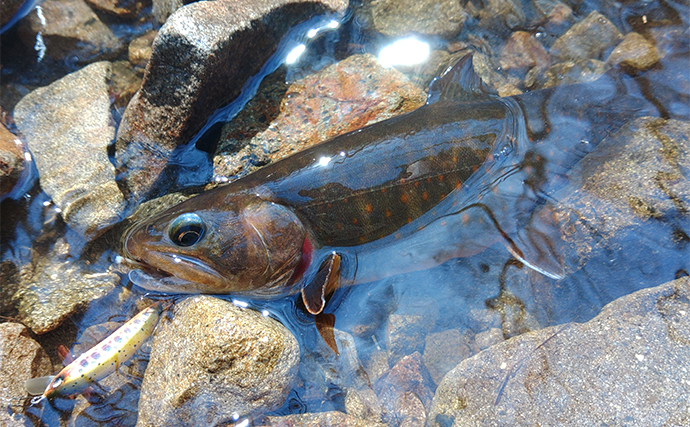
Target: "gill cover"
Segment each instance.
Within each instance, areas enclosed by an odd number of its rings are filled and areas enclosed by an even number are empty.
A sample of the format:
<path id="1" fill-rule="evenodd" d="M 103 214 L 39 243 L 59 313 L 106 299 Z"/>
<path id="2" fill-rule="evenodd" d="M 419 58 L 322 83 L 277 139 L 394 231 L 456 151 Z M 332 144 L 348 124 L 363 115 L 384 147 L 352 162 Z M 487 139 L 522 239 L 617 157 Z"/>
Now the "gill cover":
<path id="1" fill-rule="evenodd" d="M 302 247 L 307 234 L 300 221 L 289 208 L 263 199 L 253 194 L 224 194 L 220 192 L 210 191 L 188 200 L 135 226 L 127 235 L 124 246 L 127 257 L 137 262 L 143 268 L 129 272 L 130 278 L 138 286 L 151 290 L 177 293 L 250 293 L 255 296 L 271 297 L 287 292 L 286 286 L 291 284 L 291 279 L 302 259 Z"/>

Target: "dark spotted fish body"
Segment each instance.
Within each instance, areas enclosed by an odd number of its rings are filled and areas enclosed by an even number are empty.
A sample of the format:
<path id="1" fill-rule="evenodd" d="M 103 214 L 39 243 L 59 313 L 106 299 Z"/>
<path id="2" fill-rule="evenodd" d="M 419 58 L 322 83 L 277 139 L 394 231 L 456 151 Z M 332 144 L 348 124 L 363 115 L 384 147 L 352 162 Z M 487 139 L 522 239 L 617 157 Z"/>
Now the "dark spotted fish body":
<path id="1" fill-rule="evenodd" d="M 430 98 L 436 101 L 414 111 L 340 136 L 268 166 L 244 178 L 196 196 L 134 227 L 125 238 L 125 255 L 143 268 L 129 272 L 133 281 L 144 288 L 168 292 L 236 293 L 259 297 L 273 297 L 295 291 L 316 276 L 331 284 L 331 274 L 341 274 L 351 283 L 367 281 L 390 274 L 430 267 L 455 257 L 475 254 L 499 240 L 524 264 L 556 279 L 563 273 L 556 257 L 536 239 L 520 234 L 522 219 L 542 198 L 549 176 L 564 173 L 604 136 L 635 116 L 657 114 L 649 105 L 630 95 L 630 84 L 606 75 L 594 83 L 555 88 L 503 99 L 485 94 L 473 73 L 468 56 L 437 84 Z M 338 254 L 337 262 L 318 263 L 330 254 Z"/>

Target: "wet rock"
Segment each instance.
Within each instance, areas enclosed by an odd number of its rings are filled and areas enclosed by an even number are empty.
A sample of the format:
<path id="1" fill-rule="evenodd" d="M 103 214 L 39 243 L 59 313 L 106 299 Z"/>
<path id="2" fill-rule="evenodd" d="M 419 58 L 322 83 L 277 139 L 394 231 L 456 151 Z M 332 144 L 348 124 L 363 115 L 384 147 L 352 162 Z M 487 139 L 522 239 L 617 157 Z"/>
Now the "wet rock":
<path id="1" fill-rule="evenodd" d="M 86 0 L 91 7 L 123 18 L 133 18 L 138 14 L 145 5 L 143 1 L 137 0 Z"/>
<path id="2" fill-rule="evenodd" d="M 140 201 L 148 195 L 157 193 L 175 179 L 161 175 L 175 148 L 188 142 L 204 124 L 211 113 L 235 99 L 248 79 L 257 73 L 265 62 L 275 51 L 280 39 L 290 27 L 317 13 L 344 10 L 348 2 L 337 0 L 308 3 L 295 0 L 257 1 L 203 1 L 190 4 L 178 10 L 159 31 L 153 45 L 143 84 L 126 109 L 117 135 L 115 161 L 118 171 L 124 173 L 123 180 L 131 199 Z"/>
<path id="3" fill-rule="evenodd" d="M 506 42 L 501 52 L 500 64 L 503 69 L 508 70 L 516 70 L 526 72 L 534 68 L 541 71 L 546 70 L 550 64 L 550 57 L 540 42 L 530 33 L 523 31 L 517 31 L 512 33 L 510 37 Z"/>
<path id="4" fill-rule="evenodd" d="M 86 63 L 101 59 L 109 59 L 115 57 L 123 47 L 121 40 L 106 26 L 83 0 L 47 0 L 41 3 L 41 17 L 35 9 L 21 21 L 19 29 L 20 36 L 25 44 L 32 48 L 38 43 L 38 35 L 46 47 L 45 54 L 59 60 L 65 58 L 70 62 Z"/>
<path id="5" fill-rule="evenodd" d="M 636 292 L 608 304 L 597 317 L 584 324 L 571 323 L 552 327 L 513 338 L 464 361 L 448 374 L 438 387 L 429 416 L 431 426 L 502 425 L 636 425 L 640 426 L 681 425 L 686 423 L 690 405 L 685 399 L 690 391 L 690 325 L 687 314 L 690 309 L 690 279 L 686 277 L 657 287 Z"/>
<path id="6" fill-rule="evenodd" d="M 24 166 L 24 156 L 17 137 L 6 129 L 4 125 L 0 124 L 0 200 L 10 193 L 20 179 Z"/>
<path id="7" fill-rule="evenodd" d="M 552 47 L 551 53 L 563 60 L 567 60 L 574 61 L 592 59 L 602 60 L 605 51 L 617 45 L 624 37 L 617 28 L 605 17 L 596 11 L 593 11 L 582 21 L 574 25 L 564 34 L 555 41 Z"/>
<path id="8" fill-rule="evenodd" d="M 490 329 L 479 333 L 474 337 L 474 343 L 478 350 L 482 351 L 492 346 L 500 343 L 504 341 L 504 337 L 501 329 L 495 328 Z"/>
<path id="9" fill-rule="evenodd" d="M 33 265 L 24 267 L 20 274 L 21 279 L 19 288 L 13 298 L 13 302 L 18 309 L 21 321 L 38 335 L 54 329 L 78 310 L 90 302 L 107 294 L 120 282 L 120 276 L 110 271 L 104 271 L 103 264 L 91 265 L 89 261 L 76 259 L 70 253 L 70 247 L 65 238 L 58 238 L 48 253 L 36 260 Z"/>
<path id="10" fill-rule="evenodd" d="M 151 30 L 131 41 L 128 47 L 128 57 L 129 61 L 133 66 L 140 67 L 144 67 L 147 65 L 151 55 L 152 49 L 152 44 L 157 34 L 157 31 Z"/>
<path id="11" fill-rule="evenodd" d="M 388 359 L 390 364 L 395 364 L 404 356 L 423 351 L 425 340 L 425 336 L 430 332 L 434 325 L 425 314 L 392 314 L 389 318 L 387 341 Z"/>
<path id="12" fill-rule="evenodd" d="M 462 334 L 457 328 L 430 334 L 426 337 L 423 358 L 424 363 L 435 384 L 438 384 L 445 374 L 456 366 L 461 361 L 471 356 L 471 351 L 469 346 L 470 338 L 467 334 Z"/>
<path id="13" fill-rule="evenodd" d="M 460 2 L 445 0 L 426 0 L 422 1 L 408 0 L 372 0 L 369 6 L 373 24 L 376 30 L 388 36 L 401 36 L 413 33 L 429 35 L 436 35 L 446 38 L 451 38 L 460 32 L 468 16 Z"/>
<path id="14" fill-rule="evenodd" d="M 639 70 L 643 70 L 651 67 L 657 63 L 661 57 L 659 52 L 654 45 L 643 36 L 638 33 L 632 32 L 625 36 L 623 40 L 612 52 L 606 61 L 607 65 L 613 65 L 622 64 Z"/>
<path id="15" fill-rule="evenodd" d="M 4 27 L 14 16 L 19 10 L 24 2 L 24 0 L 7 0 L 0 2 L 0 27 Z"/>
<path id="16" fill-rule="evenodd" d="M 267 111 L 264 107 L 275 93 L 269 88 L 265 95 L 250 102 L 244 112 L 225 127 L 214 161 L 214 171 L 217 176 L 226 177 L 249 172 L 257 167 L 304 149 L 335 136 L 396 115 L 413 110 L 424 104 L 426 95 L 409 82 L 397 70 L 382 68 L 372 55 L 354 55 L 315 74 L 296 81 L 287 88 L 287 94 L 280 105 L 280 111 L 264 130 L 248 128 L 245 123 L 267 122 L 268 118 L 257 121 L 253 119 Z M 277 113 L 268 111 L 269 117 Z"/>
<path id="17" fill-rule="evenodd" d="M 374 383 L 382 376 L 390 370 L 390 366 L 388 360 L 388 355 L 386 351 L 382 350 L 374 350 L 369 356 L 369 357 L 365 362 L 365 369 L 371 382 Z"/>
<path id="18" fill-rule="evenodd" d="M 252 415 L 275 409 L 282 405 L 296 377 L 299 359 L 299 347 L 296 340 L 281 324 L 252 310 L 240 308 L 230 302 L 207 296 L 187 298 L 175 306 L 172 321 L 161 321 L 154 336 L 150 360 L 142 385 L 137 426 L 160 426 L 213 425 L 232 420 L 233 414 Z"/>
<path id="19" fill-rule="evenodd" d="M 21 324 L 8 322 L 0 324 L 0 399 L 4 408 L 0 413 L 0 424 L 7 426 L 18 426 L 31 425 L 28 419 L 21 414 L 24 403 L 29 396 L 23 385 L 26 380 L 33 378 L 52 374 L 52 365 L 48 356 L 41 346 L 29 336 L 27 328 Z"/>
<path id="20" fill-rule="evenodd" d="M 377 381 L 374 388 L 384 410 L 383 416 L 384 422 L 392 426 L 424 426 L 426 421 L 426 414 L 433 396 L 431 379 L 422 362 L 422 358 L 420 352 L 416 352 L 411 355 L 404 357 L 393 367 L 389 373 Z"/>
<path id="21" fill-rule="evenodd" d="M 590 82 L 595 80 L 605 73 L 608 68 L 604 62 L 597 60 L 590 59 L 575 62 L 569 61 L 556 64 L 549 68 L 544 74 L 545 81 L 542 87 L 545 88 L 562 85 L 568 85 L 572 84 Z"/>
<path id="22" fill-rule="evenodd" d="M 258 425 L 273 427 L 319 427 L 323 426 L 336 427 L 385 427 L 387 424 L 378 423 L 368 420 L 362 420 L 338 411 L 331 411 L 329 412 L 298 414 L 285 416 L 272 416 L 266 417 L 263 423 Z"/>
<path id="23" fill-rule="evenodd" d="M 65 222 L 75 231 L 88 240 L 95 238 L 119 220 L 124 208 L 124 199 L 115 182 L 115 171 L 109 160 L 107 148 L 114 138 L 115 130 L 110 111 L 109 88 L 107 82 L 112 67 L 106 62 L 98 62 L 68 75 L 46 87 L 37 89 L 22 99 L 15 109 L 14 116 L 19 130 L 25 136 L 26 142 L 32 152 L 41 177 L 41 187 L 62 211 Z"/>
<path id="24" fill-rule="evenodd" d="M 158 23 L 164 24 L 169 17 L 171 15 L 178 9 L 185 5 L 189 4 L 194 2 L 196 0 L 153 0 L 152 5 L 152 13 Z"/>
<path id="25" fill-rule="evenodd" d="M 111 63 L 112 72 L 108 81 L 109 87 L 110 97 L 113 109 L 124 109 L 141 85 L 142 79 L 139 73 L 136 72 L 129 61 L 120 60 Z"/>
<path id="26" fill-rule="evenodd" d="M 484 4 L 484 8 L 480 10 L 479 16 L 481 21 L 480 25 L 485 28 L 491 28 L 492 31 L 500 32 L 509 30 L 521 26 L 526 23 L 526 19 L 521 2 L 514 0 L 487 0 Z"/>
<path id="27" fill-rule="evenodd" d="M 382 410 L 381 405 L 375 393 L 371 388 L 367 387 L 360 390 L 350 389 L 347 392 L 345 399 L 345 405 L 346 413 L 359 419 L 366 420 L 373 422 L 381 422 L 382 418 Z"/>

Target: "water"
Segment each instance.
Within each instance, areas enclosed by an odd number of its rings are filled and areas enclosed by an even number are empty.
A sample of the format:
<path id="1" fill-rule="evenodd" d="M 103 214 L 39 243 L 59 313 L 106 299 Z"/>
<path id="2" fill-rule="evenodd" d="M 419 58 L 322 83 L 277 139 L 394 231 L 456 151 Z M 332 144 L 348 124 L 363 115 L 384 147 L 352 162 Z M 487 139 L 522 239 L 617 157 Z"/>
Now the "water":
<path id="1" fill-rule="evenodd" d="M 329 352 L 297 297 L 273 301 L 248 301 L 253 308 L 266 311 L 298 336 L 302 356 L 300 380 L 276 415 L 344 409 L 347 390 L 360 388 L 367 377 L 373 384 L 379 375 L 376 362 L 384 354 L 390 366 L 415 350 L 423 354 L 435 334 L 453 330 L 468 338 L 469 354 L 476 353 L 475 338 L 483 332 L 497 330 L 504 339 L 532 330 L 573 321 L 584 322 L 595 316 L 603 306 L 619 297 L 689 275 L 690 257 L 687 189 L 673 187 L 678 179 L 665 179 L 662 170 L 648 171 L 654 200 L 658 202 L 646 218 L 628 214 L 606 191 L 618 187 L 639 214 L 650 206 L 635 204 L 645 187 L 625 173 L 625 169 L 598 170 L 627 141 L 609 140 L 610 147 L 596 147 L 597 139 L 589 136 L 594 129 L 574 119 L 565 133 L 554 138 L 556 150 L 543 148 L 542 154 L 549 154 L 543 192 L 524 220 L 532 231 L 517 236 L 526 240 L 542 235 L 553 238 L 550 218 L 570 218 L 560 230 L 568 236 L 556 250 L 560 253 L 566 277 L 559 280 L 545 276 L 517 262 L 501 241 L 474 256 L 452 259 L 428 270 L 401 273 L 389 266 L 384 278 L 340 289 L 330 298 L 325 312 L 335 315 L 336 329 L 349 333 L 356 348 L 356 359 L 348 349 L 339 359 Z M 579 19 L 598 9 L 624 34 L 635 30 L 657 41 L 657 47 L 667 55 L 657 73 L 647 74 L 647 84 L 632 87 L 639 99 L 653 100 L 655 115 L 689 121 L 687 68 L 688 62 L 688 6 L 682 3 L 630 2 L 623 4 L 593 1 L 568 4 Z M 35 187 L 22 198 L 2 202 L 2 238 L 3 294 L 20 280 L 17 273 L 51 252 L 56 239 L 77 242 L 41 188 Z M 82 335 L 88 327 L 111 321 L 123 322 L 140 310 L 144 291 L 132 286 L 123 273 L 119 286 L 63 323 L 58 329 L 38 337 L 56 367 L 61 363 L 56 347 L 86 340 Z M 380 48 L 392 40 L 371 30 L 357 8 L 350 20 L 307 48 L 301 60 L 286 70 L 291 80 L 356 52 L 378 53 Z M 148 354 L 145 350 L 124 368 L 130 389 L 91 397 L 93 404 L 77 419 L 76 424 L 133 425 L 136 419 L 136 401 Z M 3 32 L 3 45 L 19 49 L 25 57 L 10 59 L 3 55 L 3 82 L 44 85 L 74 68 L 74 63 L 32 63 L 34 53 L 16 44 L 16 34 Z M 118 254 L 119 231 L 118 227 L 98 244 L 73 244 L 70 254 L 87 261 L 92 274 L 108 271 Z M 510 31 L 498 26 L 493 31 L 474 16 L 454 40 L 494 50 Z M 75 401 L 58 399 L 27 409 L 36 424 L 55 425 L 69 418 Z M 539 35 L 546 48 L 563 32 L 528 18 L 524 29 Z M 207 127 L 233 116 L 247 99 L 243 99 L 211 118 Z M 595 126 L 620 128 L 616 112 L 625 117 L 625 111 L 614 111 Z M 552 105 L 577 104 L 577 99 L 550 97 Z M 2 304 L 2 316 L 14 317 L 18 314 L 11 306 Z M 574 158 L 588 161 L 577 165 L 559 163 L 561 157 Z M 524 2 L 523 7 L 527 16 L 535 16 L 535 4 Z M 632 155 L 622 162 L 631 167 L 645 158 Z M 427 37 L 432 47 L 441 48 L 445 43 L 437 37 Z M 546 114 L 554 122 L 560 119 L 545 105 Z M 258 83 L 253 80 L 246 88 L 249 97 Z M 611 182 L 606 181 L 607 174 L 621 172 Z M 263 69 L 270 73 L 276 64 L 267 64 Z M 287 48 L 278 55 L 284 57 L 293 50 Z M 385 262 L 388 246 L 380 257 Z M 14 104 L 3 100 L 10 111 Z"/>

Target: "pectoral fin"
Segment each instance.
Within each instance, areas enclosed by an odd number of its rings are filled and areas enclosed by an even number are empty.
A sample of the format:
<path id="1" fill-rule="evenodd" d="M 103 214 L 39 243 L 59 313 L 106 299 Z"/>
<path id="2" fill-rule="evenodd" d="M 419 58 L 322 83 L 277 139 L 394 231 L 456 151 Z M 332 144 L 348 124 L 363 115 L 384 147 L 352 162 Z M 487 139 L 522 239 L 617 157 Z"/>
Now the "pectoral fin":
<path id="1" fill-rule="evenodd" d="M 334 252 L 324 260 L 316 273 L 313 277 L 307 279 L 301 291 L 303 302 L 308 312 L 314 315 L 322 313 L 326 303 L 326 297 L 338 287 L 340 282 L 340 272 L 341 256 Z"/>

